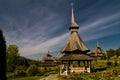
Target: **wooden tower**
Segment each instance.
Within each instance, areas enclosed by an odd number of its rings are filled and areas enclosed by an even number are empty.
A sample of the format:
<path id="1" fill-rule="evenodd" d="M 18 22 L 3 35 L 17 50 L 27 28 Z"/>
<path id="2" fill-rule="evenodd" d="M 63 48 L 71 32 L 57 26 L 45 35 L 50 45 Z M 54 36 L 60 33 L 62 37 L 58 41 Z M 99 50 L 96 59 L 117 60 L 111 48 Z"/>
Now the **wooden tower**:
<path id="1" fill-rule="evenodd" d="M 70 32 L 70 35 L 68 40 L 64 47 L 61 49 L 61 53 L 65 54 L 60 58 L 60 59 L 62 63 L 61 67 L 60 68 L 60 74 L 62 75 L 66 75 L 73 72 L 79 73 L 82 72 L 91 72 L 91 60 L 95 59 L 94 58 L 89 56 L 89 55 L 86 53 L 90 51 L 84 42 L 81 38 L 78 33 L 79 26 L 75 20 L 74 11 L 73 5 L 72 7 L 72 12 L 71 23 L 69 28 Z M 78 67 L 74 67 L 74 65 L 73 65 L 76 61 L 78 65 L 76 66 Z M 84 65 L 81 65 L 82 64 Z"/>

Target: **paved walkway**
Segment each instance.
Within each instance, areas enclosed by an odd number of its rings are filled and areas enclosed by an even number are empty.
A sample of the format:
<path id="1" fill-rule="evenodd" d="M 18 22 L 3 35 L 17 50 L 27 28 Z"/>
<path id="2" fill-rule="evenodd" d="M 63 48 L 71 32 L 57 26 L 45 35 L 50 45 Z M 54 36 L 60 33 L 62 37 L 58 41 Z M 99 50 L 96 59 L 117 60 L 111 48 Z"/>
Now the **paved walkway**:
<path id="1" fill-rule="evenodd" d="M 57 74 L 52 74 L 44 78 L 40 79 L 41 80 L 56 80 L 56 77 L 59 75 Z"/>

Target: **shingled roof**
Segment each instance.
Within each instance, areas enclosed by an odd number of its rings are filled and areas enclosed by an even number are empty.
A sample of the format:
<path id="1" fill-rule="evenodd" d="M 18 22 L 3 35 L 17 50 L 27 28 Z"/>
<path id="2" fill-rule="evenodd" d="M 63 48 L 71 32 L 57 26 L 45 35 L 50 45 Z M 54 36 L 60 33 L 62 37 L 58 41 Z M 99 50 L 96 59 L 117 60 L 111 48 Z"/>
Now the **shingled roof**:
<path id="1" fill-rule="evenodd" d="M 83 51 L 89 51 L 89 50 L 83 41 L 79 36 L 77 32 L 72 32 L 74 33 L 71 33 L 67 42 L 64 47 L 61 51 L 62 53 L 67 52 L 78 51 L 76 50 Z"/>
<path id="2" fill-rule="evenodd" d="M 103 51 L 100 47 L 96 46 L 98 47 L 93 48 L 92 53 L 97 53 L 95 54 L 99 53 L 103 53 Z"/>
<path id="3" fill-rule="evenodd" d="M 62 61 L 71 61 L 69 60 L 73 61 L 76 60 L 74 61 L 79 60 L 92 60 L 96 59 L 86 54 L 67 54 L 63 55 L 60 59 Z"/>
<path id="4" fill-rule="evenodd" d="M 90 55 L 95 57 L 96 56 L 100 57 L 105 56 L 105 53 L 101 48 L 97 42 L 97 46 L 94 48 L 93 49 Z"/>
<path id="5" fill-rule="evenodd" d="M 48 52 L 42 59 L 42 61 L 54 61 L 54 59 L 52 55 L 51 55 L 49 51 Z"/>
<path id="6" fill-rule="evenodd" d="M 71 33 L 70 34 L 69 38 L 67 42 L 61 51 L 63 53 L 68 52 L 79 51 L 83 51 L 84 53 L 84 51 L 88 52 L 89 50 L 83 41 L 80 37 L 78 33 L 79 26 L 78 25 L 75 20 L 73 6 L 72 8 L 72 18 L 70 28 L 69 28 Z"/>

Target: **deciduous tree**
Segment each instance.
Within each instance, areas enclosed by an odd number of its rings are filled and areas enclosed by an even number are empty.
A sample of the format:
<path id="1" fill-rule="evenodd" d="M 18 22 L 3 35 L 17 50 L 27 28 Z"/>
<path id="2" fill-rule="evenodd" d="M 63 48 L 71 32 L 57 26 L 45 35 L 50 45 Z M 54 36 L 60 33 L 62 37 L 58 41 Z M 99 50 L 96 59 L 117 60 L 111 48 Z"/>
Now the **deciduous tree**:
<path id="1" fill-rule="evenodd" d="M 9 45 L 7 51 L 7 56 L 6 54 L 7 58 L 7 71 L 9 72 L 13 72 L 15 70 L 17 63 L 19 55 L 18 52 L 18 46 L 16 45 Z"/>

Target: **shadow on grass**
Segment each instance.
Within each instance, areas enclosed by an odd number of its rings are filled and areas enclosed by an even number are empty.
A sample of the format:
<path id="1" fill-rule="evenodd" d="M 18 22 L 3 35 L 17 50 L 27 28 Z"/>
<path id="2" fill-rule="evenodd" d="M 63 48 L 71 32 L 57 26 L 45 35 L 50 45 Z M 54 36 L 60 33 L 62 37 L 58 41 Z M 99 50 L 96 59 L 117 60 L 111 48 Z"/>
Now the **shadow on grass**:
<path id="1" fill-rule="evenodd" d="M 107 67 L 103 67 L 101 68 L 97 68 L 92 71 L 95 72 L 107 70 Z"/>

